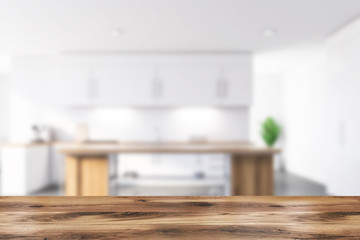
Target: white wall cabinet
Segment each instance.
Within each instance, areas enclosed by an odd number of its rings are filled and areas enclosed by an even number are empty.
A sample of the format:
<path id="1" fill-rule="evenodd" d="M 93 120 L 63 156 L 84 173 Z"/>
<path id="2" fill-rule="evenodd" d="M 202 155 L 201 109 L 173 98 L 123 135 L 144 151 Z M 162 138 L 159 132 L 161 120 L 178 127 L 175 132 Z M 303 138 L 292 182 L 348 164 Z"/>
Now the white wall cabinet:
<path id="1" fill-rule="evenodd" d="M 152 67 L 147 65 L 140 65 L 116 63 L 107 64 L 104 62 L 98 65 L 95 70 L 95 78 L 97 82 L 97 93 L 93 100 L 94 105 L 103 106 L 143 106 L 155 104 L 155 99 L 152 88 L 153 74 L 154 71 Z"/>
<path id="2" fill-rule="evenodd" d="M 251 63 L 244 63 L 242 64 L 229 64 L 223 67 L 222 74 L 220 78 L 220 83 L 218 86 L 218 95 L 217 102 L 220 105 L 227 105 L 234 106 L 238 105 L 247 106 L 251 104 L 252 96 L 252 83 L 251 78 L 252 80 Z"/>
<path id="3" fill-rule="evenodd" d="M 25 102 L 43 105 L 46 101 L 48 104 L 52 104 L 55 102 L 48 102 L 56 99 L 53 94 L 57 92 L 56 90 L 62 91 L 54 86 L 55 80 L 54 75 L 56 64 L 53 57 L 35 56 L 23 56 L 21 57 L 14 58 L 14 70 L 11 76 L 10 88 L 11 88 L 11 97 L 15 96 Z"/>
<path id="4" fill-rule="evenodd" d="M 53 74 L 54 84 L 54 88 L 58 90 L 53 92 L 54 104 L 62 106 L 85 106 L 89 104 L 91 99 L 95 96 L 94 90 L 94 86 L 90 85 L 94 78 L 92 75 L 92 66 L 85 61 L 81 61 L 80 59 L 71 57 L 64 58 L 56 58 L 54 70 Z"/>
<path id="5" fill-rule="evenodd" d="M 14 61 L 14 70 L 12 76 L 11 89 L 11 93 L 29 103 L 42 106 L 69 106 L 84 105 L 88 104 L 87 87 L 87 82 L 89 78 L 89 66 L 85 63 L 72 58 L 62 58 L 51 56 L 24 56 L 20 57 L 16 57 Z"/>
<path id="6" fill-rule="evenodd" d="M 140 106 L 248 106 L 251 102 L 251 56 L 246 54 L 209 54 L 205 55 L 195 54 L 171 55 L 173 54 L 140 55 L 125 55 L 105 56 L 101 55 L 37 57 L 18 57 L 14 63 L 15 75 L 15 90 L 38 101 L 61 106 L 122 106 L 127 107 Z"/>
<path id="7" fill-rule="evenodd" d="M 160 68 L 159 78 L 162 82 L 162 94 L 159 101 L 159 105 L 182 106 L 189 106 L 193 105 L 200 106 L 215 105 L 217 102 L 217 97 L 215 91 L 215 86 L 217 75 L 217 68 L 210 65 L 194 63 L 196 64 L 187 63 L 189 64 L 169 65 L 165 65 Z"/>
<path id="8" fill-rule="evenodd" d="M 27 147 L 23 147 L 3 147 L 1 150 L 1 195 L 9 196 L 16 195 L 24 196 L 32 193 L 45 187 L 49 184 L 49 175 L 48 146 L 33 146 Z"/>

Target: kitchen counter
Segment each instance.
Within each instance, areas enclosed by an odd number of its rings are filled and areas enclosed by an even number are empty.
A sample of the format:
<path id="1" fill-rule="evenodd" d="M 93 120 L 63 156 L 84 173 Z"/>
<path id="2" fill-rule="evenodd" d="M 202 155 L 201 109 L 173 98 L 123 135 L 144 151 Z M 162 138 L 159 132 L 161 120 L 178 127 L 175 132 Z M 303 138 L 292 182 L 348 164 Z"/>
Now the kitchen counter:
<path id="1" fill-rule="evenodd" d="M 177 143 L 126 143 L 106 144 L 76 143 L 56 144 L 59 151 L 68 155 L 93 155 L 113 153 L 222 153 L 256 155 L 271 155 L 281 152 L 277 149 L 264 147 L 259 147 L 251 144 L 238 142 L 218 142 L 190 143 L 181 142 Z"/>
<path id="2" fill-rule="evenodd" d="M 125 153 L 172 153 L 176 154 L 191 153 L 222 153 L 229 154 L 231 158 L 232 170 L 231 183 L 232 195 L 273 195 L 273 156 L 281 151 L 277 149 L 260 147 L 249 144 L 232 142 L 230 143 L 210 143 L 128 143 L 94 144 L 89 143 L 79 144 L 56 144 L 57 149 L 66 156 L 65 194 L 68 196 L 107 196 L 109 191 L 108 175 L 109 166 L 108 159 L 110 154 Z"/>
<path id="3" fill-rule="evenodd" d="M 8 147 L 10 148 L 17 147 L 15 148 L 31 147 L 46 146 L 50 146 L 51 144 L 52 143 L 44 142 L 0 142 L 0 148 Z"/>
<path id="4" fill-rule="evenodd" d="M 0 197 L 0 239 L 137 239 L 343 239 L 357 239 L 360 235 L 360 197 Z"/>

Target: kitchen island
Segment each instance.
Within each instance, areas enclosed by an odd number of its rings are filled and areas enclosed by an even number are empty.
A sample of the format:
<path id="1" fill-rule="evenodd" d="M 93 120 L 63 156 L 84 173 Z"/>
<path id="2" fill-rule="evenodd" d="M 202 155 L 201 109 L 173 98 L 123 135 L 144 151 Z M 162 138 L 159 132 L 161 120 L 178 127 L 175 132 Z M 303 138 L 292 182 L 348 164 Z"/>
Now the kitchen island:
<path id="1" fill-rule="evenodd" d="M 109 191 L 109 158 L 110 154 L 126 153 L 223 153 L 231 155 L 231 181 L 232 195 L 273 195 L 273 158 L 274 154 L 279 153 L 278 149 L 259 147 L 250 144 L 238 143 L 122 143 L 100 144 L 90 144 L 92 143 L 76 144 L 61 144 L 57 146 L 60 152 L 64 154 L 66 159 L 65 178 L 65 196 L 107 196 Z"/>
<path id="2" fill-rule="evenodd" d="M 0 197 L 0 239 L 40 239 L 44 240 L 61 239 L 357 239 L 360 235 L 360 197 L 240 197 Z"/>

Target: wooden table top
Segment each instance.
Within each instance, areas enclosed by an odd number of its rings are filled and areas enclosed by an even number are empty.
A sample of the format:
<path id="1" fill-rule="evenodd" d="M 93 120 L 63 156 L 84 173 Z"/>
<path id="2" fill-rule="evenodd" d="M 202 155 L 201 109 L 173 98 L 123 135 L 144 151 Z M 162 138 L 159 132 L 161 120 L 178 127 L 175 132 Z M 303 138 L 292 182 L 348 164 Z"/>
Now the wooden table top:
<path id="1" fill-rule="evenodd" d="M 279 149 L 255 146 L 251 144 L 237 143 L 211 143 L 205 142 L 207 143 L 123 143 L 95 144 L 83 143 L 59 144 L 56 146 L 59 151 L 65 154 L 74 155 L 97 155 L 113 153 L 229 153 L 254 155 L 272 155 L 280 152 Z"/>
<path id="2" fill-rule="evenodd" d="M 337 239 L 341 238 L 352 239 L 360 239 L 360 197 L 0 197 L 0 239 L 39 239 L 43 240 L 58 239 L 203 239 Z"/>

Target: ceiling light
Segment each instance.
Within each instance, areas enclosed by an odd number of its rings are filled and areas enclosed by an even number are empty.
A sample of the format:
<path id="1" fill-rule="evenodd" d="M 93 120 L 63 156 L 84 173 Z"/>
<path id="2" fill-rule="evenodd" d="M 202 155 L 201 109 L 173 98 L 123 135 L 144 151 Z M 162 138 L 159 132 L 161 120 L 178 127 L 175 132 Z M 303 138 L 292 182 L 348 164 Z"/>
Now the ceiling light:
<path id="1" fill-rule="evenodd" d="M 266 29 L 262 31 L 263 38 L 264 37 L 273 37 L 277 35 L 277 31 L 275 29 L 269 28 L 270 29 Z"/>

